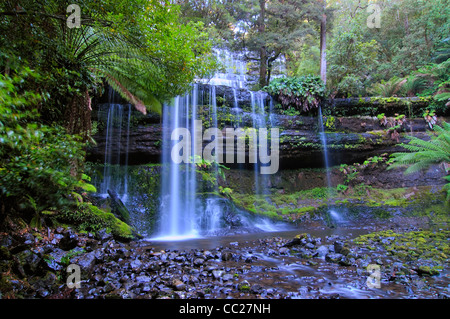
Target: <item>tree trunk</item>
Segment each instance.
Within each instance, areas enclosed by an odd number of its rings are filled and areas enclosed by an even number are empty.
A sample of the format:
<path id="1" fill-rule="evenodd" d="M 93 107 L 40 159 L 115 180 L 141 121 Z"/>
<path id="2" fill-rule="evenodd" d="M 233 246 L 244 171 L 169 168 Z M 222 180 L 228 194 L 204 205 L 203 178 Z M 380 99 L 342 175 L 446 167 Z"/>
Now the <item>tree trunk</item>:
<path id="1" fill-rule="evenodd" d="M 267 48 L 263 47 L 260 50 L 260 67 L 259 82 L 260 88 L 262 88 L 268 84 L 267 81 L 267 63 L 268 59 L 266 49 Z"/>
<path id="2" fill-rule="evenodd" d="M 325 13 L 326 1 L 324 1 L 323 8 L 324 12 L 321 19 L 320 36 L 320 74 L 321 78 L 326 85 L 327 79 L 327 69 L 326 48 L 326 27 L 327 17 Z"/>
<path id="3" fill-rule="evenodd" d="M 261 88 L 267 85 L 267 67 L 268 59 L 266 47 L 263 45 L 260 49 L 260 56 L 259 79 L 259 84 Z M 265 6 L 266 4 L 266 0 L 259 0 L 260 9 L 260 13 L 258 21 L 258 32 L 260 37 L 263 38 L 265 31 L 265 18 L 266 10 Z"/>

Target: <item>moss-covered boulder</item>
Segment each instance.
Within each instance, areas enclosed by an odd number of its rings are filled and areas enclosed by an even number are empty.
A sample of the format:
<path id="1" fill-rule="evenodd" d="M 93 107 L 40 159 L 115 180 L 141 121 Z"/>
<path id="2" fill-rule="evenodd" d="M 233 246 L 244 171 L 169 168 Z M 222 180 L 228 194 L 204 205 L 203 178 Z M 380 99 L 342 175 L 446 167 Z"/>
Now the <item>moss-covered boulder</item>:
<path id="1" fill-rule="evenodd" d="M 75 211 L 66 212 L 58 217 L 58 220 L 63 223 L 74 225 L 81 231 L 97 232 L 101 230 L 105 230 L 113 235 L 116 240 L 123 241 L 129 241 L 135 239 L 142 238 L 133 227 L 117 218 L 114 214 L 106 210 L 98 208 L 90 203 L 83 203 Z"/>

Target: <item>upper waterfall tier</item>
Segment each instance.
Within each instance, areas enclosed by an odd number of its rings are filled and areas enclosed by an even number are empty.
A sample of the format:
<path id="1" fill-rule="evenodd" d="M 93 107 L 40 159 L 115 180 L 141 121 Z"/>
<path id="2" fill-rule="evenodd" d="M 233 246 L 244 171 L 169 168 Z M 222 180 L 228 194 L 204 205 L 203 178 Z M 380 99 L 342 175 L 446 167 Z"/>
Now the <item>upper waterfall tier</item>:
<path id="1" fill-rule="evenodd" d="M 223 69 L 216 73 L 210 80 L 201 82 L 206 82 L 211 85 L 219 85 L 228 86 L 233 88 L 242 89 L 247 88 L 247 77 L 248 71 L 247 64 L 244 60 L 242 56 L 223 50 L 217 50 L 217 57 L 220 63 L 223 67 Z"/>

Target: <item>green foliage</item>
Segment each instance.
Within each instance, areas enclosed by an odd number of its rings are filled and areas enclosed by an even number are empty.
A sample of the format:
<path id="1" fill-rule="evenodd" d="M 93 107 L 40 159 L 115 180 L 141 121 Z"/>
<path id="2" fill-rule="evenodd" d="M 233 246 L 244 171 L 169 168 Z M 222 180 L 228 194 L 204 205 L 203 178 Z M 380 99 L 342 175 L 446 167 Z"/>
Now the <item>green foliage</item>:
<path id="1" fill-rule="evenodd" d="M 58 126 L 52 127 L 35 122 L 39 117 L 37 112 L 31 107 L 43 99 L 41 95 L 22 89 L 26 82 L 38 78 L 38 74 L 25 67 L 10 76 L 0 75 L 0 140 L 1 144 L 0 153 L 0 197 L 3 203 L 7 203 L 19 210 L 30 208 L 36 213 L 52 207 L 61 207 L 68 203 L 67 195 L 78 186 L 82 186 L 79 181 L 79 177 L 73 174 L 74 168 L 82 162 L 84 157 L 84 152 L 79 137 L 66 134 L 64 129 Z"/>
<path id="2" fill-rule="evenodd" d="M 241 52 L 246 51 L 245 55 L 251 70 L 255 70 L 256 86 L 259 89 L 269 84 L 272 77 L 277 71 L 275 66 L 279 57 L 288 54 L 304 37 L 315 33 L 315 28 L 323 10 L 320 2 L 308 0 L 277 1 L 259 0 L 236 1 L 202 0 L 175 0 L 182 5 L 182 11 L 186 19 L 193 21 L 201 21 L 208 27 L 211 37 L 215 37 L 219 45 L 225 45 L 232 50 Z"/>
<path id="3" fill-rule="evenodd" d="M 435 63 L 441 63 L 450 59 L 450 37 L 448 37 L 439 42 L 436 47 L 436 50 L 433 55 L 432 61 Z"/>
<path id="4" fill-rule="evenodd" d="M 337 192 L 342 193 L 344 193 L 348 188 L 348 186 L 347 185 L 339 184 L 338 184 L 336 188 Z"/>
<path id="5" fill-rule="evenodd" d="M 406 82 L 403 78 L 394 77 L 386 81 L 383 80 L 379 83 L 374 83 L 368 91 L 368 93 L 369 93 L 375 96 L 384 97 L 389 97 L 393 96 L 397 93 L 399 92 L 402 87 L 402 85 Z"/>
<path id="6" fill-rule="evenodd" d="M 388 153 L 384 153 L 377 156 L 369 157 L 362 163 L 355 163 L 351 165 L 345 164 L 341 164 L 339 170 L 343 174 L 345 178 L 343 183 L 348 186 L 353 186 L 357 187 L 359 183 L 364 182 L 361 177 L 360 173 L 367 169 L 372 170 L 376 169 L 376 168 L 385 166 L 388 159 Z"/>
<path id="7" fill-rule="evenodd" d="M 77 123 L 82 115 L 88 115 L 89 103 L 80 103 L 80 98 L 87 102 L 93 94 L 100 94 L 102 90 L 101 81 L 105 80 L 143 113 L 148 109 L 160 111 L 160 102 L 182 93 L 196 77 L 203 77 L 215 68 L 215 60 L 211 53 L 211 45 L 202 23 L 180 23 L 180 8 L 167 0 L 162 1 L 152 0 L 108 1 L 83 0 L 76 3 L 81 7 L 82 21 L 81 28 L 67 28 L 66 22 L 68 15 L 66 9 L 71 2 L 67 0 L 46 0 L 38 5 L 35 1 L 25 0 L 16 6 L 13 2 L 7 1 L 0 4 L 0 50 L 29 61 L 34 69 L 38 70 L 42 77 L 40 83 L 30 83 L 30 90 L 49 93 L 52 98 L 46 102 L 40 112 L 46 121 L 57 121 L 64 126 Z M 7 60 L 0 65 L 7 70 L 11 61 Z M 84 130 L 88 130 L 90 125 L 85 125 Z"/>
<path id="8" fill-rule="evenodd" d="M 229 170 L 229 168 L 215 161 L 211 161 L 200 158 L 197 157 L 196 164 L 195 162 L 196 171 L 201 177 L 203 184 L 203 191 L 215 190 L 219 189 L 220 193 L 219 183 L 219 179 L 222 179 L 224 182 L 226 178 L 224 170 Z M 231 195 L 231 192 L 228 191 L 223 194 L 226 195 Z M 190 162 L 194 162 L 192 158 Z"/>
<path id="9" fill-rule="evenodd" d="M 396 233 L 391 230 L 386 230 L 359 236 L 352 241 L 357 245 L 362 245 L 369 247 L 368 245 L 375 245 L 383 247 L 388 253 L 396 258 L 406 261 L 427 259 L 435 261 L 438 265 L 446 263 L 450 249 L 447 239 L 449 235 L 449 230 L 433 231 L 426 230 L 424 231 L 416 231 L 401 233 Z M 432 275 L 439 274 L 443 267 L 438 266 L 431 267 L 427 266 L 421 266 L 416 270 L 420 273 L 426 273 Z"/>
<path id="10" fill-rule="evenodd" d="M 391 155 L 390 165 L 389 169 L 407 166 L 405 173 L 407 174 L 416 172 L 428 168 L 434 164 L 444 164 L 447 175 L 450 170 L 450 123 L 443 122 L 442 127 L 436 125 L 434 128 L 437 134 L 432 134 L 430 140 L 426 141 L 412 136 L 409 137 L 410 141 L 408 144 L 399 144 L 409 152 L 398 152 Z M 447 184 L 446 188 L 448 192 L 448 197 L 450 200 L 450 193 L 449 184 Z M 445 176 L 446 180 L 449 181 L 448 176 Z"/>
<path id="11" fill-rule="evenodd" d="M 270 84 L 262 89 L 276 97 L 284 107 L 293 107 L 300 111 L 306 112 L 313 108 L 317 108 L 325 95 L 325 86 L 322 80 L 317 76 L 300 76 L 302 77 L 280 78 L 272 80 Z"/>
<path id="12" fill-rule="evenodd" d="M 72 258 L 82 254 L 86 252 L 85 251 L 84 249 L 71 249 L 67 254 L 62 257 L 60 261 L 61 265 L 65 266 L 66 268 L 70 263 L 70 261 Z"/>
<path id="13" fill-rule="evenodd" d="M 438 64 L 430 63 L 413 72 L 409 76 L 402 78 L 394 77 L 387 81 L 383 81 L 373 84 L 371 88 L 367 91 L 374 95 L 387 97 L 400 95 L 403 96 L 421 96 L 430 97 L 431 101 L 429 107 L 433 112 L 438 111 L 444 114 L 449 105 L 450 95 L 450 59 Z M 434 123 L 429 123 L 433 116 L 425 118 L 430 125 L 431 129 Z"/>
<path id="14" fill-rule="evenodd" d="M 296 109 L 292 107 L 288 107 L 287 109 L 283 109 L 283 108 L 279 103 L 278 105 L 279 107 L 277 108 L 281 109 L 280 112 L 281 114 L 289 116 L 297 116 L 301 115 L 301 112 Z"/>
<path id="15" fill-rule="evenodd" d="M 356 179 L 360 172 L 359 171 L 357 168 L 358 167 L 353 166 L 353 165 L 341 164 L 339 170 L 344 174 L 345 178 L 345 183 L 346 185 L 350 185 Z"/>
<path id="16" fill-rule="evenodd" d="M 298 49 L 289 52 L 289 58 L 287 64 L 287 68 L 292 71 L 288 74 L 292 73 L 295 76 L 318 75 L 320 74 L 320 65 L 318 62 L 320 59 L 320 49 L 317 43 L 317 39 L 311 35 L 304 38 L 306 40 L 300 43 Z"/>
<path id="17" fill-rule="evenodd" d="M 219 193 L 229 198 L 231 198 L 232 194 L 233 194 L 233 190 L 231 188 L 219 186 Z"/>
<path id="18" fill-rule="evenodd" d="M 330 52 L 328 56 L 328 65 L 329 82 L 337 96 L 345 97 L 362 95 L 370 74 L 372 74 L 377 64 L 377 52 L 379 44 L 375 39 L 367 40 L 362 33 L 362 29 L 353 24 L 336 26 L 335 32 L 336 34 L 332 39 L 330 46 Z"/>
<path id="19" fill-rule="evenodd" d="M 328 2 L 335 11 L 328 49 L 329 75 L 329 84 L 336 95 L 342 97 L 364 95 L 369 93 L 379 96 L 406 95 L 411 96 L 430 84 L 419 77 L 408 78 L 411 74 L 431 62 L 436 63 L 442 63 L 448 59 L 448 32 L 450 25 L 450 12 L 448 0 L 425 1 L 409 0 L 398 0 L 376 1 L 382 8 L 381 28 L 371 29 L 367 27 L 367 19 L 370 13 L 366 11 L 369 0 L 345 0 Z M 402 84 L 404 91 L 400 90 L 397 80 L 408 81 Z M 371 92 L 366 92 L 366 88 L 371 88 Z"/>

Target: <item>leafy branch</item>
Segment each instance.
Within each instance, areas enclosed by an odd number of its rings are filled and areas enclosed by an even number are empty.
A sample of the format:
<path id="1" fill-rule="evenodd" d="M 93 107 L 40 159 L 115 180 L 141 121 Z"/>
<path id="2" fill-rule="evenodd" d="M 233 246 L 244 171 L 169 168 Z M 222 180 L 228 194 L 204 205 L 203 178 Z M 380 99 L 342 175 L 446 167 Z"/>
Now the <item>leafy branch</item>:
<path id="1" fill-rule="evenodd" d="M 274 79 L 269 85 L 263 88 L 263 90 L 274 96 L 284 107 L 289 107 L 293 106 L 296 110 L 307 112 L 313 108 L 318 108 L 319 104 L 325 96 L 325 86 L 322 80 L 317 76 L 300 76 L 302 77 L 282 78 Z"/>

